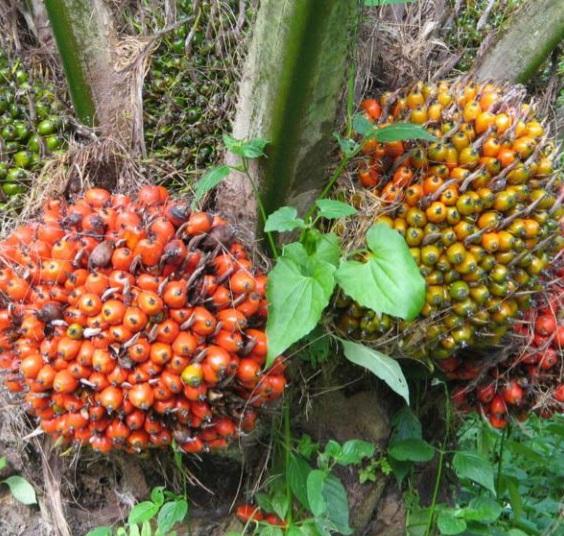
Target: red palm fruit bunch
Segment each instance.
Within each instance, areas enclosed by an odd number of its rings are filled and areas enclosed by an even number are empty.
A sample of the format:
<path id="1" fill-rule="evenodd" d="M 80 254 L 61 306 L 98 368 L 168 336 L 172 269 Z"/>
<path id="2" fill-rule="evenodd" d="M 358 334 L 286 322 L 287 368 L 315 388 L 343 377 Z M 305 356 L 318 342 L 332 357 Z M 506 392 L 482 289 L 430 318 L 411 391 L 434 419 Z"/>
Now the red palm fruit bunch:
<path id="1" fill-rule="evenodd" d="M 254 268 L 244 247 L 235 240 L 233 229 L 220 216 L 191 210 L 186 203 L 171 199 L 165 187 L 144 186 L 135 198 L 94 188 L 70 205 L 60 199 L 47 201 L 38 220 L 18 227 L 0 245 L 0 360 L 5 388 L 22 396 L 29 412 L 37 418 L 43 431 L 66 443 L 90 444 L 101 453 L 120 448 L 132 452 L 171 444 L 173 438 L 187 453 L 226 447 L 239 433 L 254 429 L 258 407 L 281 396 L 285 386 L 284 365 L 280 358 L 268 372 L 262 371 L 268 347 L 263 327 L 267 311 L 265 296 L 266 277 Z"/>
<path id="2" fill-rule="evenodd" d="M 395 338 L 401 341 L 399 352 L 418 359 L 445 359 L 464 346 L 497 346 L 510 329 L 512 321 L 530 306 L 531 291 L 538 290 L 538 279 L 561 248 L 564 238 L 558 235 L 558 222 L 563 213 L 561 202 L 562 176 L 553 164 L 557 151 L 523 92 L 513 87 L 500 87 L 461 80 L 434 84 L 418 83 L 406 89 L 363 101 L 362 106 L 365 122 L 374 132 L 408 122 L 423 128 L 435 137 L 434 141 L 419 140 L 379 142 L 369 136 L 363 143 L 357 179 L 369 192 L 355 192 L 361 212 L 379 223 L 387 224 L 403 235 L 427 284 L 426 301 L 419 319 L 411 323 L 395 323 L 385 315 L 376 315 L 345 298 L 339 302 L 339 328 L 350 336 L 368 340 L 381 337 L 392 330 Z"/>
<path id="3" fill-rule="evenodd" d="M 515 323 L 514 333 L 521 349 L 498 363 L 483 361 L 474 363 L 454 358 L 442 361 L 446 377 L 457 382 L 452 394 L 453 404 L 461 411 L 477 410 L 487 417 L 492 425 L 497 428 L 504 428 L 512 414 L 520 419 L 525 418 L 532 411 L 543 417 L 549 417 L 556 413 L 564 413 L 564 281 L 562 277 L 564 269 L 559 269 L 548 293 L 537 297 L 538 305 L 527 312 L 523 320 Z"/>

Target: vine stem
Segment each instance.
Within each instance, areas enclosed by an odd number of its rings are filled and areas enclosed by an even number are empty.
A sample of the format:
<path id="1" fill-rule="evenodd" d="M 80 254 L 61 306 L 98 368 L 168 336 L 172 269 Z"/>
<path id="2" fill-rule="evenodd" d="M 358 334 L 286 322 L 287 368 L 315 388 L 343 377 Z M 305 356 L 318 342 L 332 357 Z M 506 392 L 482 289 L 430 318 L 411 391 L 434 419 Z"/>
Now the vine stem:
<path id="1" fill-rule="evenodd" d="M 440 450 L 436 477 L 433 492 L 431 508 L 428 524 L 425 534 L 425 536 L 429 536 L 432 528 L 436 505 L 437 500 L 441 481 L 442 477 L 442 472 L 445 454 L 444 450 Z"/>
<path id="2" fill-rule="evenodd" d="M 288 477 L 287 477 L 289 469 L 290 461 L 292 437 L 291 433 L 290 412 L 290 404 L 287 399 L 284 406 L 284 441 L 285 453 L 286 493 L 289 505 L 286 520 L 289 526 L 292 522 L 292 508 L 293 496 Z"/>
<path id="3" fill-rule="evenodd" d="M 267 220 L 267 216 L 264 205 L 261 198 L 260 193 L 256 185 L 249 172 L 247 158 L 242 158 L 243 164 L 242 170 L 251 184 L 259 210 L 263 228 Z M 279 257 L 279 252 L 271 232 L 265 232 L 273 257 L 276 259 Z"/>
<path id="4" fill-rule="evenodd" d="M 450 430 L 451 410 L 448 390 L 445 383 L 444 385 L 446 399 L 445 403 L 446 409 L 446 424 L 445 435 L 442 443 L 442 447 L 439 452 L 439 458 L 433 493 L 428 522 L 425 533 L 425 536 L 430 536 L 433 524 L 442 475 L 445 453 Z"/>
<path id="5" fill-rule="evenodd" d="M 503 430 L 501 438 L 499 454 L 497 471 L 496 482 L 496 487 L 495 485 L 496 493 L 499 495 L 500 482 L 501 478 L 501 473 L 503 461 L 503 457 L 505 445 L 505 441 L 509 433 L 509 425 Z"/>
<path id="6" fill-rule="evenodd" d="M 329 181 L 317 199 L 322 199 L 326 197 L 331 190 L 335 183 L 341 175 L 348 165 L 353 158 L 359 154 L 361 149 L 360 147 L 349 155 L 344 157 L 339 164 L 335 170 Z M 309 207 L 304 218 L 306 222 L 311 219 L 316 207 L 315 203 Z"/>

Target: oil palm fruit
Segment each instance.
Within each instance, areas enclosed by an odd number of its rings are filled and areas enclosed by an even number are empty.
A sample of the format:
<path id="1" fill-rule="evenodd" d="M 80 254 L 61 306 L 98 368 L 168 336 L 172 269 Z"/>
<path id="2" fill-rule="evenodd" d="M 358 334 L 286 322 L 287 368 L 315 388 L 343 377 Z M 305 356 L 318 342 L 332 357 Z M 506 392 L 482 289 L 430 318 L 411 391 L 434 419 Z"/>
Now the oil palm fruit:
<path id="1" fill-rule="evenodd" d="M 64 134 L 61 104 L 56 98 L 53 89 L 39 81 L 32 81 L 19 61 L 12 61 L 1 51 L 0 54 L 0 209 L 14 206 L 14 198 L 26 191 L 33 176 L 33 172 L 39 168 L 43 159 L 62 147 Z M 9 200 L 13 201 L 7 206 Z"/>
<path id="2" fill-rule="evenodd" d="M 145 131 L 147 148 L 151 156 L 170 161 L 177 169 L 191 171 L 205 168 L 215 163 L 220 156 L 216 149 L 221 145 L 221 135 L 229 129 L 229 123 L 234 110 L 237 63 L 236 43 L 232 35 L 232 29 L 239 17 L 239 2 L 235 0 L 224 1 L 217 10 L 211 1 L 197 2 L 178 0 L 177 5 L 177 18 L 187 21 L 165 36 L 155 53 L 153 63 L 144 86 Z M 246 27 L 246 23 L 236 31 L 244 35 Z M 162 28 L 163 20 L 156 25 Z"/>
<path id="3" fill-rule="evenodd" d="M 378 337 L 387 332 L 398 334 L 403 354 L 436 359 L 448 358 L 460 347 L 498 344 L 509 326 L 527 306 L 527 296 L 537 288 L 538 280 L 562 246 L 558 223 L 564 213 L 561 206 L 562 178 L 555 166 L 555 149 L 530 105 L 524 102 L 522 92 L 515 88 L 456 81 L 431 85 L 420 82 L 404 91 L 364 101 L 362 107 L 364 114 L 377 128 L 408 121 L 420 124 L 436 137 L 436 142 L 398 141 L 387 143 L 365 142 L 358 177 L 360 183 L 371 190 L 362 213 L 376 212 L 371 219 L 390 225 L 403 235 L 427 283 L 427 299 L 419 321 L 391 325 L 389 317 L 375 315 L 344 298 L 337 300 L 339 329 L 351 336 L 366 339 Z"/>
<path id="4" fill-rule="evenodd" d="M 259 407 L 282 396 L 286 383 L 282 357 L 267 371 L 262 370 L 268 349 L 264 327 L 266 313 L 265 278 L 249 260 L 245 248 L 236 240 L 231 226 L 219 216 L 190 210 L 188 202 L 172 200 L 164 187 L 145 185 L 134 198 L 94 188 L 70 204 L 59 199 L 46 201 L 39 219 L 20 226 L 0 243 L 0 365 L 4 387 L 17 394 L 45 432 L 67 443 L 89 444 L 103 453 L 115 448 L 135 452 L 176 443 L 189 454 L 224 447 L 239 434 L 253 430 Z"/>
<path id="5" fill-rule="evenodd" d="M 543 283 L 547 286 L 548 292 L 537 295 L 535 306 L 528 311 L 522 319 L 515 323 L 513 330 L 515 345 L 515 350 L 494 360 L 490 356 L 484 359 L 465 360 L 455 356 L 439 363 L 447 378 L 453 382 L 452 399 L 455 406 L 460 412 L 477 411 L 490 421 L 491 425 L 497 428 L 505 428 L 512 417 L 523 420 L 532 412 L 544 418 L 550 417 L 555 413 L 564 414 L 564 385 L 562 374 L 564 363 L 564 286 L 562 282 L 563 269 L 555 270 L 556 279 L 544 278 Z"/>

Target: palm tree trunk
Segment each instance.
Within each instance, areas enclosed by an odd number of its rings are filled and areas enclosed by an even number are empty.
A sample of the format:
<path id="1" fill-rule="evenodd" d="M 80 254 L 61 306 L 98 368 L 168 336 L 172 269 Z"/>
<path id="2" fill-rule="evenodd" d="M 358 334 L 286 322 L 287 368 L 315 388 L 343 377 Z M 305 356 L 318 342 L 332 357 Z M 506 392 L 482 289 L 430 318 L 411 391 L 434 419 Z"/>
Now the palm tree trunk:
<path id="1" fill-rule="evenodd" d="M 70 94 L 78 119 L 87 126 L 96 127 L 103 137 L 113 138 L 134 151 L 142 146 L 142 140 L 136 131 L 142 111 L 141 106 L 132 96 L 140 93 L 133 88 L 131 84 L 140 83 L 139 79 L 129 73 L 121 71 L 117 67 L 119 59 L 117 51 L 118 37 L 114 27 L 112 15 L 103 0 L 45 0 L 45 5 L 66 76 Z"/>
<path id="2" fill-rule="evenodd" d="M 564 2 L 560 0 L 529 0 L 522 8 L 516 11 L 510 19 L 508 28 L 486 51 L 478 61 L 474 69 L 474 73 L 477 79 L 484 80 L 502 81 L 525 83 L 533 76 L 552 51 L 564 39 Z"/>
<path id="3" fill-rule="evenodd" d="M 322 187 L 338 107 L 358 17 L 358 0 L 263 0 L 258 13 L 252 41 L 243 74 L 236 117 L 233 130 L 237 139 L 263 138 L 269 141 L 267 157 L 251 168 L 251 176 L 259 188 L 267 214 L 284 204 L 290 204 L 302 210 L 309 204 Z M 248 179 L 240 174 L 232 174 L 217 199 L 219 208 L 244 228 L 256 228 L 256 205 Z M 228 155 L 227 160 L 232 163 L 235 157 Z"/>

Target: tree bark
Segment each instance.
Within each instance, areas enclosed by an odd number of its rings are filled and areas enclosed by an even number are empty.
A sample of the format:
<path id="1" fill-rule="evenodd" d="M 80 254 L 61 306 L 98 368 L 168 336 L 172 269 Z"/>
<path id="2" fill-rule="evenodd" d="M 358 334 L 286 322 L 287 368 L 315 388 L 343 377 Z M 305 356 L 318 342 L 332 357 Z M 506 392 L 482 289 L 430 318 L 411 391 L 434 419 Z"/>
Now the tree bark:
<path id="1" fill-rule="evenodd" d="M 26 21 L 27 27 L 36 38 L 39 46 L 43 49 L 42 52 L 47 52 L 52 53 L 54 50 L 53 38 L 46 9 L 43 0 L 27 0 L 27 2 L 20 2 L 18 8 L 21 14 Z"/>
<path id="2" fill-rule="evenodd" d="M 485 52 L 477 62 L 474 68 L 474 75 L 479 80 L 488 80 L 500 82 L 514 82 L 525 83 L 532 77 L 551 52 L 564 39 L 564 2 L 560 0 L 530 0 L 511 17 L 508 28 Z"/>
<path id="3" fill-rule="evenodd" d="M 303 211 L 322 188 L 338 105 L 342 91 L 347 59 L 352 49 L 354 29 L 358 19 L 358 0 L 262 0 L 241 83 L 237 113 L 232 131 L 237 139 L 263 138 L 269 141 L 266 158 L 251 165 L 251 176 L 259 188 L 267 214 L 284 204 L 290 204 Z M 254 229 L 256 225 L 256 204 L 249 180 L 241 174 L 233 174 L 225 184 L 217 200 L 218 208 L 243 228 Z M 233 155 L 226 155 L 228 163 L 237 162 Z"/>
<path id="4" fill-rule="evenodd" d="M 103 0 L 45 0 L 45 4 L 66 77 L 75 112 L 82 123 L 88 126 L 97 128 L 103 137 L 113 138 L 134 151 L 142 147 L 142 139 L 137 131 L 142 123 L 141 104 L 133 97 L 138 93 L 132 85 L 139 82 L 133 72 L 118 67 L 120 60 L 118 53 L 118 37 L 115 30 L 111 13 Z"/>

